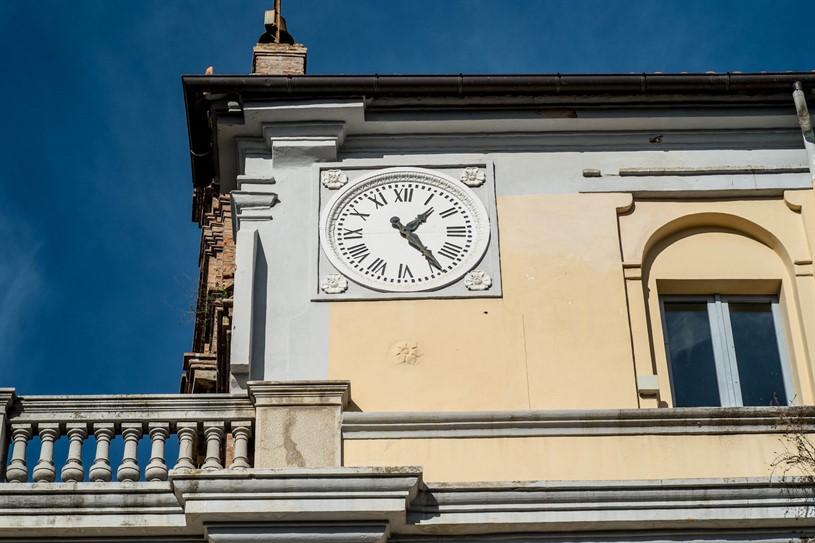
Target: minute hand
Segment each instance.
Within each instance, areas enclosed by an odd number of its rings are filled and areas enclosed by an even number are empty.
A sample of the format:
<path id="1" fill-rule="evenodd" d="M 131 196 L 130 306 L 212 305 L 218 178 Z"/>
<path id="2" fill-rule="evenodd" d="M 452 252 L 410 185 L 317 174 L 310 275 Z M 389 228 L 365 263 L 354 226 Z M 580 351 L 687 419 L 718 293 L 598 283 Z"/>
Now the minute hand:
<path id="1" fill-rule="evenodd" d="M 391 220 L 392 227 L 400 231 L 400 233 L 408 242 L 411 246 L 420 251 L 430 264 L 440 270 L 444 269 L 442 267 L 433 254 L 431 250 L 426 247 L 421 241 L 417 234 L 410 230 L 409 230 L 408 226 L 402 225 L 400 219 L 394 216 Z M 414 229 L 421 223 L 416 221 L 411 221 L 410 225 L 416 222 Z"/>
<path id="2" fill-rule="evenodd" d="M 433 254 L 431 250 L 426 247 L 415 233 L 411 232 L 407 232 L 405 236 L 411 246 L 419 250 L 431 265 L 442 271 L 442 267 Z"/>

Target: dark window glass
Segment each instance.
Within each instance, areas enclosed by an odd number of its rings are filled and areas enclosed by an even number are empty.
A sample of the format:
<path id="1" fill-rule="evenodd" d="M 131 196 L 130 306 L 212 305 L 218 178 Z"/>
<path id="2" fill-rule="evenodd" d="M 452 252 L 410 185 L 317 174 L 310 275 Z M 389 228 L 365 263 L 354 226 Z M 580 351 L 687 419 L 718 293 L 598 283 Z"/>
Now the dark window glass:
<path id="1" fill-rule="evenodd" d="M 787 401 L 778 347 L 778 341 L 770 303 L 741 303 L 729 302 L 730 317 L 742 396 L 742 404 L 748 406 L 787 405 Z"/>
<path id="2" fill-rule="evenodd" d="M 666 340 L 673 386 L 674 406 L 681 407 L 721 406 L 708 314 L 707 304 L 703 302 L 664 302 L 665 318 Z"/>

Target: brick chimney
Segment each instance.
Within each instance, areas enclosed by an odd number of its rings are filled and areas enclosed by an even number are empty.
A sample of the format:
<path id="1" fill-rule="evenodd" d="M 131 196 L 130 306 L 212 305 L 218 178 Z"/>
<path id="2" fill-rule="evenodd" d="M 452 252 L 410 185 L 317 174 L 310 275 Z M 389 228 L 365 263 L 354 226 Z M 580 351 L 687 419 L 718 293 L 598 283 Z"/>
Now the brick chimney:
<path id="1" fill-rule="evenodd" d="M 267 10 L 265 14 L 264 24 L 267 31 L 259 39 L 253 50 L 253 56 L 252 75 L 304 75 L 306 71 L 307 48 L 300 44 L 294 43 L 294 39 L 286 30 L 285 20 L 281 17 L 277 18 L 276 10 Z"/>

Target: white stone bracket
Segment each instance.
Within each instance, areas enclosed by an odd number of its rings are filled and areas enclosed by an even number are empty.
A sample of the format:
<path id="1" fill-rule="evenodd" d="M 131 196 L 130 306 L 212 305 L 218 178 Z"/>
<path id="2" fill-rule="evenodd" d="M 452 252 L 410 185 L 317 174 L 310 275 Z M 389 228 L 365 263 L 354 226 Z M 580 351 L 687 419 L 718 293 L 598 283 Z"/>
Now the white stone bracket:
<path id="1" fill-rule="evenodd" d="M 337 154 L 345 139 L 346 130 L 344 122 L 308 122 L 304 123 L 283 123 L 263 124 L 262 129 L 262 138 L 236 138 L 238 164 L 237 183 L 239 188 L 248 184 L 264 184 L 275 183 L 285 177 L 284 170 L 291 168 L 307 166 L 315 162 L 333 161 L 337 159 Z"/>
<path id="2" fill-rule="evenodd" d="M 233 191 L 231 194 L 231 203 L 233 214 L 233 234 L 236 238 L 238 232 L 245 223 L 260 222 L 272 220 L 272 210 L 280 201 L 277 194 L 272 192 Z"/>

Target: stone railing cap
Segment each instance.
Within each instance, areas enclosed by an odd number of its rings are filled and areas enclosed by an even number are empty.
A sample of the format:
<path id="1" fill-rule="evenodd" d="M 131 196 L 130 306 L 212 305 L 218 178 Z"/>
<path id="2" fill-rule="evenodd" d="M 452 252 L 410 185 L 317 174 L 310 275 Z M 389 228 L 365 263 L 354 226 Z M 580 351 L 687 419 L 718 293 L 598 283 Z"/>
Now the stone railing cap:
<path id="1" fill-rule="evenodd" d="M 346 407 L 350 399 L 350 381 L 340 380 L 332 381 L 302 380 L 300 381 L 251 381 L 247 383 L 249 397 L 255 405 L 267 406 L 302 405 L 332 405 Z"/>

